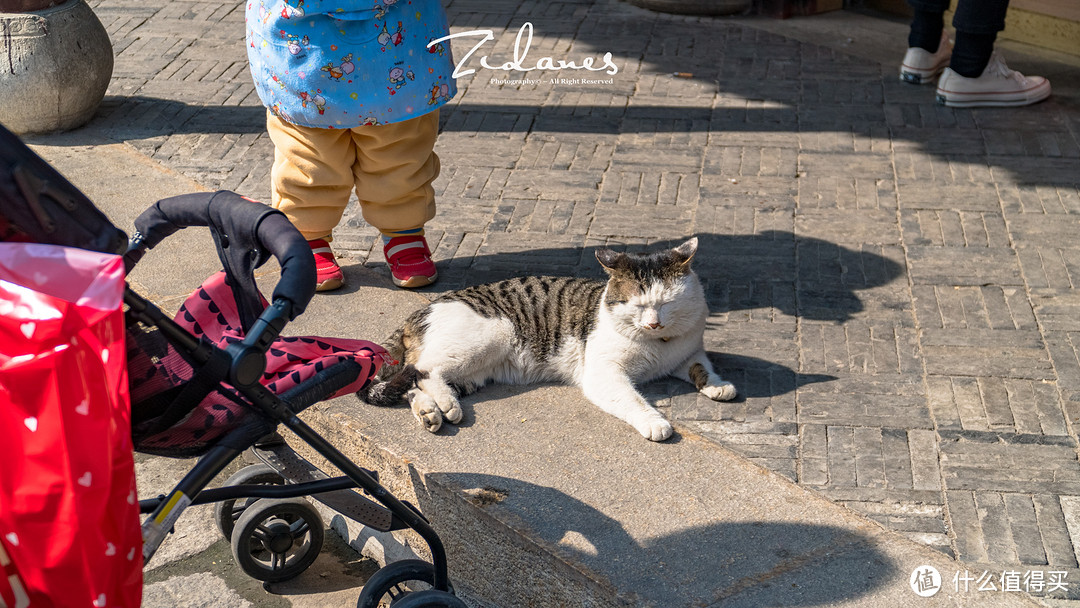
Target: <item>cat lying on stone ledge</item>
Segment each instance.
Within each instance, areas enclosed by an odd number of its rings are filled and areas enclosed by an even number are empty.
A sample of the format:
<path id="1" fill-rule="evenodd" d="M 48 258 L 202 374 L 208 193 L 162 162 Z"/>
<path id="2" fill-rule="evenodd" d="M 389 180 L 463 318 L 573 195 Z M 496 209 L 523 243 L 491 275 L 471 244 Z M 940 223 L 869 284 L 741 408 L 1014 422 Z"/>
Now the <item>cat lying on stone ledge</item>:
<path id="1" fill-rule="evenodd" d="M 471 393 L 489 381 L 516 384 L 556 381 L 578 385 L 593 404 L 628 423 L 653 442 L 670 438 L 672 425 L 642 397 L 633 385 L 668 375 L 683 379 L 713 400 L 726 401 L 736 397 L 736 388 L 715 373 L 702 345 L 708 312 L 702 285 L 689 264 L 697 249 L 696 237 L 673 249 L 647 254 L 628 254 L 600 248 L 595 255 L 610 277 L 608 281 L 561 277 L 527 277 L 470 287 L 444 295 L 409 317 L 387 347 L 399 364 L 382 368 L 378 379 L 359 394 L 371 405 L 392 405 L 406 397 L 416 418 L 428 431 L 437 431 L 444 420 L 456 424 L 463 416 L 458 397 Z"/>

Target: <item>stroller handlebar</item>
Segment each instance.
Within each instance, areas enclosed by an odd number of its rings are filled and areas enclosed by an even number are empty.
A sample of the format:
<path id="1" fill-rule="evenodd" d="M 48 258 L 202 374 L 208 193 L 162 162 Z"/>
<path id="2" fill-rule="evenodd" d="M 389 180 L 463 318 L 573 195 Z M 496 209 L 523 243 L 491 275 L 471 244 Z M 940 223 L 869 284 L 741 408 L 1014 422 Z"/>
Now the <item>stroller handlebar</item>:
<path id="1" fill-rule="evenodd" d="M 310 246 L 301 234 L 283 213 L 275 209 L 270 208 L 272 212 L 264 215 L 257 228 L 258 237 L 262 243 L 278 262 L 281 268 L 281 274 L 272 296 L 272 300 L 287 299 L 291 305 L 286 317 L 290 321 L 303 312 L 315 294 L 316 280 L 316 271 L 315 260 Z"/>
<path id="2" fill-rule="evenodd" d="M 159 200 L 141 214 L 134 222 L 137 231 L 132 238 L 124 260 L 129 271 L 146 251 L 181 229 L 193 226 L 209 226 L 221 260 L 236 294 L 245 330 L 253 329 L 256 315 L 276 317 L 273 323 L 261 323 L 260 327 L 274 327 L 279 332 L 285 321 L 290 321 L 303 312 L 315 293 L 315 262 L 309 246 L 303 236 L 280 211 L 229 191 L 186 194 Z M 281 274 L 271 298 L 275 305 L 265 309 L 258 299 L 253 272 L 269 258 L 269 254 L 276 258 L 281 268 Z M 276 304 L 280 300 L 287 300 L 290 305 L 282 309 Z"/>

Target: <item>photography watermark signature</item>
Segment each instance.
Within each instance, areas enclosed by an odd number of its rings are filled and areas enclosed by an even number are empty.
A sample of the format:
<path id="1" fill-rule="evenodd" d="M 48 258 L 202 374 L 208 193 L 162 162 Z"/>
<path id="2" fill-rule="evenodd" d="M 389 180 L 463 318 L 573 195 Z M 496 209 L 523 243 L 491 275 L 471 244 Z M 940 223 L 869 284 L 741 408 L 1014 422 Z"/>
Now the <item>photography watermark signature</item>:
<path id="1" fill-rule="evenodd" d="M 953 593 L 988 592 L 1024 592 L 1042 595 L 1069 591 L 1068 571 L 1050 570 L 1029 570 L 1022 572 L 1018 570 L 1005 570 L 1001 572 L 984 570 L 979 573 L 966 570 L 956 572 L 951 581 L 952 585 L 947 585 L 936 568 L 926 565 L 914 569 L 909 578 L 909 584 L 913 592 L 922 597 L 931 597 L 943 589 L 950 589 Z"/>
<path id="2" fill-rule="evenodd" d="M 523 86 L 528 86 L 544 84 L 555 85 L 566 85 L 570 86 L 583 85 L 609 85 L 615 83 L 613 78 L 606 79 L 586 78 L 538 78 L 534 79 L 526 78 L 493 78 L 489 79 L 489 84 L 496 85 Z"/>
<path id="3" fill-rule="evenodd" d="M 556 70 L 585 70 L 595 72 L 603 72 L 612 76 L 618 73 L 618 66 L 614 63 L 611 52 L 606 52 L 601 59 L 604 65 L 598 65 L 595 57 L 584 57 L 578 63 L 572 60 L 556 59 L 549 56 L 540 57 L 529 67 L 525 63 L 533 39 L 533 26 L 531 22 L 525 22 L 518 31 L 515 41 L 512 60 L 496 65 L 489 63 L 487 54 L 479 57 L 481 67 L 491 70 L 528 72 L 535 70 L 549 71 Z M 475 73 L 475 68 L 464 69 L 469 60 L 486 43 L 495 39 L 494 32 L 490 30 L 473 30 L 451 34 L 431 41 L 427 45 L 428 49 L 445 41 L 460 37 L 479 36 L 480 40 L 466 53 L 456 65 L 452 76 L 456 78 Z M 527 34 L 522 45 L 522 39 Z"/>

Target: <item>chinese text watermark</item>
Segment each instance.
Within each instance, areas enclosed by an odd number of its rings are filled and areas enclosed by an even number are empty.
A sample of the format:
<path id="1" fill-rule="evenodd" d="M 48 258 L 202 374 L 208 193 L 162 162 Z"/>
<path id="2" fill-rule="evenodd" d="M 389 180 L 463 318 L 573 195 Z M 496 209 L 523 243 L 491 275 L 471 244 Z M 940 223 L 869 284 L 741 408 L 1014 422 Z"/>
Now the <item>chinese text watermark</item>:
<path id="1" fill-rule="evenodd" d="M 956 593 L 1009 592 L 1025 592 L 1040 595 L 1048 595 L 1057 592 L 1069 592 L 1070 583 L 1067 579 L 1070 572 L 1059 570 L 1004 570 L 1000 572 L 987 570 L 975 571 L 964 570 L 956 572 L 948 585 L 942 578 L 938 570 L 931 566 L 925 565 L 913 570 L 909 578 L 909 584 L 913 592 L 922 597 L 932 597 L 944 588 Z"/>

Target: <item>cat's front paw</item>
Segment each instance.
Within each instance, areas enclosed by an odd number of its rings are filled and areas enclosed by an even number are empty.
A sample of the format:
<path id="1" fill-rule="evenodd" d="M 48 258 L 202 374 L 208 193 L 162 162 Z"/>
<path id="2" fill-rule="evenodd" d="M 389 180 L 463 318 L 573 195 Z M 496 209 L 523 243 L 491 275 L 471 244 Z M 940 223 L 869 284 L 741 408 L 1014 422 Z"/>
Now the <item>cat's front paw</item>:
<path id="1" fill-rule="evenodd" d="M 432 400 L 432 405 L 441 412 L 441 419 L 452 424 L 457 424 L 463 417 L 463 412 L 451 386 L 446 383 L 436 376 L 420 384 L 420 391 Z"/>
<path id="2" fill-rule="evenodd" d="M 463 411 L 460 407 L 460 405 L 455 404 L 450 410 L 443 412 L 445 419 L 449 422 L 453 424 L 457 424 L 462 420 L 463 416 Z"/>
<path id="3" fill-rule="evenodd" d="M 737 396 L 737 390 L 732 382 L 722 381 L 722 382 L 705 386 L 699 391 L 714 401 L 729 401 Z"/>
<path id="4" fill-rule="evenodd" d="M 432 409 L 414 410 L 414 415 L 426 430 L 433 433 L 437 432 L 441 427 L 443 419 L 441 412 L 436 408 Z"/>
<path id="5" fill-rule="evenodd" d="M 421 392 L 411 395 L 410 406 L 414 415 L 424 428 L 428 431 L 433 433 L 438 431 L 441 427 L 443 416 L 435 401 L 429 396 Z"/>
<path id="6" fill-rule="evenodd" d="M 634 426 L 642 436 L 651 441 L 662 441 L 667 439 L 673 435 L 673 428 L 669 421 L 656 412 L 643 418 L 638 422 Z"/>
<path id="7" fill-rule="evenodd" d="M 447 398 L 440 400 L 436 400 L 437 406 L 441 412 L 444 419 L 451 424 L 457 424 L 463 419 L 463 411 L 458 400 L 450 394 Z"/>

